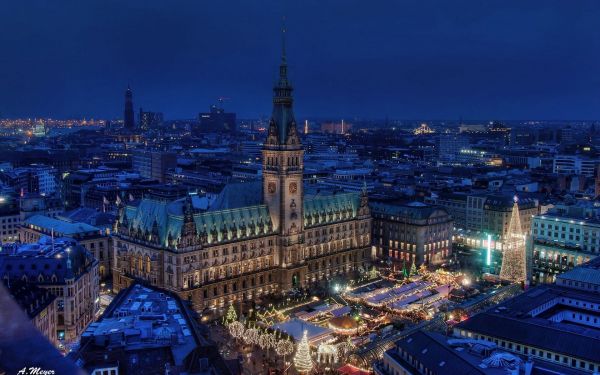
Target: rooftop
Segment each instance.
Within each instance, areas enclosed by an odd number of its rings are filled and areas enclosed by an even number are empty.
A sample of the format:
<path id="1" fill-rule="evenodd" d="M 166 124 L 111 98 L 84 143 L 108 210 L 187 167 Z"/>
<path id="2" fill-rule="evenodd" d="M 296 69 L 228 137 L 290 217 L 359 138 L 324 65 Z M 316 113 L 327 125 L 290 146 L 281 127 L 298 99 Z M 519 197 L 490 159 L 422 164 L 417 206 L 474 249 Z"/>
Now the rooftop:
<path id="1" fill-rule="evenodd" d="M 42 215 L 35 215 L 25 220 L 24 225 L 37 227 L 47 232 L 54 231 L 55 235 L 66 236 L 72 236 L 77 235 L 99 233 L 100 229 L 97 227 L 81 222 L 72 222 L 58 219 Z"/>
<path id="2" fill-rule="evenodd" d="M 129 350 L 142 349 L 162 348 L 169 347 L 175 365 L 182 365 L 186 357 L 195 349 L 198 344 L 191 325 L 179 300 L 156 289 L 151 289 L 138 284 L 131 288 L 113 303 L 99 321 L 92 323 L 82 335 L 82 346 L 89 345 L 106 348 L 125 347 Z"/>
<path id="3" fill-rule="evenodd" d="M 457 331 L 461 329 L 504 339 L 582 359 L 596 362 L 600 362 L 600 353 L 597 349 L 600 345 L 600 329 L 592 325 L 571 323 L 566 319 L 552 319 L 542 313 L 558 306 L 570 311 L 576 308 L 569 305 L 573 303 L 580 307 L 587 306 L 588 314 L 600 316 L 599 311 L 592 309 L 593 305 L 600 306 L 600 295 L 593 293 L 566 288 L 555 285 L 543 285 L 531 289 L 484 312 L 478 314 L 454 326 Z"/>

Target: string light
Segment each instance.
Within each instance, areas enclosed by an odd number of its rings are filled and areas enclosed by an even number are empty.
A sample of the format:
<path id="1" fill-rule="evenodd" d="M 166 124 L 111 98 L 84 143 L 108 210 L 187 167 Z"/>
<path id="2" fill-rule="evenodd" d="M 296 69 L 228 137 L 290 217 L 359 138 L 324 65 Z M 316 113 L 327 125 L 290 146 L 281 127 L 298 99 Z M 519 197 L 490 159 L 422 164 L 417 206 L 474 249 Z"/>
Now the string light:
<path id="1" fill-rule="evenodd" d="M 503 243 L 503 258 L 501 267 L 500 278 L 504 280 L 515 282 L 522 282 L 526 280 L 527 273 L 526 266 L 525 237 L 522 232 L 518 204 L 518 200 L 515 196 L 509 227 Z"/>

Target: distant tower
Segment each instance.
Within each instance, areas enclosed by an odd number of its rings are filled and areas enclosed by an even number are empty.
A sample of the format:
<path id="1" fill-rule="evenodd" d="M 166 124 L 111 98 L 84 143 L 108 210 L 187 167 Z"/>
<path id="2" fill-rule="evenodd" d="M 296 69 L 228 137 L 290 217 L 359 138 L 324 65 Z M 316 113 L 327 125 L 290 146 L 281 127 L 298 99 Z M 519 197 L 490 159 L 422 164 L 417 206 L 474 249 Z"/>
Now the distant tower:
<path id="1" fill-rule="evenodd" d="M 305 120 L 304 129 L 304 133 L 305 135 L 309 133 L 309 129 L 308 120 Z"/>
<path id="2" fill-rule="evenodd" d="M 518 204 L 518 199 L 515 195 L 511 218 L 509 225 L 508 231 L 503 241 L 503 257 L 500 274 L 500 279 L 515 282 L 526 282 L 527 276 L 526 245 L 525 236 L 522 232 Z"/>
<path id="3" fill-rule="evenodd" d="M 132 91 L 129 85 L 125 93 L 125 97 L 124 118 L 124 127 L 127 129 L 134 129 L 135 125 L 133 105 L 132 96 Z"/>

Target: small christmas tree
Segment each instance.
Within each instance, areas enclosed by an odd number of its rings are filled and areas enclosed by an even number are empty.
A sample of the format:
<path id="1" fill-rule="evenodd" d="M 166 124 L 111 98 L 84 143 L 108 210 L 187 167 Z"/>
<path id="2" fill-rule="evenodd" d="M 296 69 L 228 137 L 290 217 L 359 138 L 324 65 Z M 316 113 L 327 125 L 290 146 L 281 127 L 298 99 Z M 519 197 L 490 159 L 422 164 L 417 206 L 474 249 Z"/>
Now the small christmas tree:
<path id="1" fill-rule="evenodd" d="M 406 260 L 405 262 L 404 260 L 402 269 L 402 273 L 404 277 L 404 278 L 408 278 L 409 276 L 408 269 L 407 271 L 406 264 Z"/>
<path id="2" fill-rule="evenodd" d="M 225 320 L 225 324 L 228 325 L 237 320 L 237 315 L 233 306 L 234 305 L 230 305 L 226 314 Z"/>
<path id="3" fill-rule="evenodd" d="M 369 273 L 369 277 L 370 279 L 374 279 L 378 277 L 378 272 L 375 267 L 376 266 L 372 266 L 372 268 L 370 272 Z"/>
<path id="4" fill-rule="evenodd" d="M 312 360 L 310 354 L 310 349 L 307 338 L 307 332 L 308 331 L 304 330 L 302 338 L 297 347 L 297 350 L 293 360 L 296 369 L 300 373 L 308 374 L 311 370 L 313 366 Z"/>
<path id="5" fill-rule="evenodd" d="M 415 275 L 417 274 L 417 270 L 414 260 L 411 266 L 410 273 L 410 275 Z"/>

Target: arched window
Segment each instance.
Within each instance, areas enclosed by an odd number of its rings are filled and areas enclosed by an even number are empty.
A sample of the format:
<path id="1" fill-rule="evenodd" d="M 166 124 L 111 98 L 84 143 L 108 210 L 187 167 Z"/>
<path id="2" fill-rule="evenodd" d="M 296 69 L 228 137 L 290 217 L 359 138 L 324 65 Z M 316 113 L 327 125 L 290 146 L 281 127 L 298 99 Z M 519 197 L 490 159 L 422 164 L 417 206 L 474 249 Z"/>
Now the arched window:
<path id="1" fill-rule="evenodd" d="M 149 256 L 147 255 L 146 254 L 145 261 L 146 268 L 145 272 L 149 274 L 151 271 L 151 261 Z"/>

